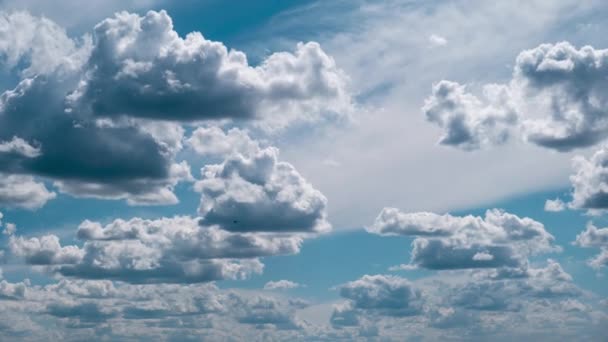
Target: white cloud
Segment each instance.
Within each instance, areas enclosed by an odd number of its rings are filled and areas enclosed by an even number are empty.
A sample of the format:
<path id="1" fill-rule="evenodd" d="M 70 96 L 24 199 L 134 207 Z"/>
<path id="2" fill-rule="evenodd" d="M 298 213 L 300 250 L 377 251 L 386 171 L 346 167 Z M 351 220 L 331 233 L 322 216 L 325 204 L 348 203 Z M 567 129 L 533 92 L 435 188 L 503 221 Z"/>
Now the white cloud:
<path id="1" fill-rule="evenodd" d="M 465 87 L 457 83 L 448 81 L 441 81 L 433 86 L 432 94 L 426 99 L 422 110 L 429 121 L 436 124 L 446 131 L 440 139 L 439 144 L 456 146 L 466 150 L 478 149 L 484 146 L 502 144 L 512 135 L 511 130 L 519 120 L 511 102 L 508 88 L 497 85 L 485 85 L 484 90 L 484 96 L 489 104 L 484 104 L 481 100 L 465 91 Z"/>
<path id="2" fill-rule="evenodd" d="M 201 204 L 199 208 L 203 224 L 217 224 L 230 231 L 305 232 L 322 232 L 330 230 L 331 226 L 326 218 L 327 199 L 298 173 L 292 165 L 286 162 L 278 161 L 278 152 L 276 148 L 269 147 L 258 151 L 250 156 L 236 154 L 230 155 L 220 164 L 207 165 L 201 169 L 202 178 L 195 183 L 195 189 L 202 193 Z"/>
<path id="3" fill-rule="evenodd" d="M 49 191 L 43 183 L 35 181 L 33 177 L 29 176 L 5 174 L 6 173 L 0 173 L 0 207 L 5 207 L 12 208 L 16 207 L 30 209 L 38 209 L 45 205 L 47 201 L 56 198 L 56 193 Z"/>
<path id="4" fill-rule="evenodd" d="M 221 279 L 238 279 L 246 277 L 252 273 L 260 273 L 263 266 L 257 258 L 264 256 L 298 253 L 303 239 L 296 235 L 276 235 L 259 233 L 255 234 L 249 233 L 239 234 L 227 232 L 216 227 L 204 227 L 199 225 L 199 218 L 177 217 L 154 220 L 146 220 L 135 218 L 128 221 L 117 220 L 106 226 L 86 220 L 79 226 L 78 237 L 85 241 L 83 247 L 71 246 L 61 246 L 57 237 L 53 235 L 27 239 L 20 237 L 10 237 L 10 247 L 13 254 L 24 258 L 27 263 L 35 265 L 51 265 L 50 271 L 70 277 L 90 279 L 112 279 L 135 283 L 182 283 L 203 282 Z"/>
<path id="5" fill-rule="evenodd" d="M 600 248 L 600 253 L 593 258 L 589 260 L 589 265 L 597 269 L 608 266 L 608 228 L 598 228 L 591 223 L 588 223 L 586 230 L 577 235 L 576 239 L 573 244 L 581 247 L 592 248 Z"/>
<path id="6" fill-rule="evenodd" d="M 608 167 L 605 166 L 608 159 L 608 147 L 602 147 L 588 159 L 578 156 L 573 159 L 573 166 L 575 173 L 569 177 L 573 188 L 572 200 L 570 204 L 573 208 L 590 209 L 604 209 L 608 208 Z"/>
<path id="7" fill-rule="evenodd" d="M 527 141 L 548 148 L 563 151 L 592 146 L 608 137 L 607 113 L 604 108 L 608 102 L 603 90 L 607 85 L 608 68 L 604 62 L 608 51 L 587 46 L 578 49 L 567 41 L 555 44 L 542 44 L 535 48 L 520 52 L 516 59 L 512 79 L 505 85 L 488 84 L 483 86 L 484 94 L 488 104 L 483 104 L 479 98 L 464 91 L 464 87 L 455 82 L 441 81 L 434 86 L 432 95 L 426 100 L 423 110 L 428 120 L 436 124 L 445 131 L 439 143 L 469 150 L 479 149 L 484 146 L 504 143 L 510 137 L 509 130 L 519 130 Z M 518 116 L 522 126 L 517 125 Z"/>
<path id="8" fill-rule="evenodd" d="M 412 243 L 413 248 L 409 268 L 416 266 L 431 269 L 453 269 L 474 268 L 517 267 L 527 262 L 527 256 L 547 252 L 560 250 L 553 245 L 554 237 L 546 231 L 543 224 L 529 218 L 522 218 L 497 209 L 486 211 L 485 217 L 441 215 L 426 212 L 416 213 L 405 213 L 393 208 L 384 208 L 372 226 L 367 228 L 369 232 L 382 235 L 400 235 L 416 237 Z"/>
<path id="9" fill-rule="evenodd" d="M 143 16 L 121 12 L 95 26 L 95 43 L 87 66 L 89 70 L 79 86 L 69 97 L 75 110 L 90 110 L 96 115 L 113 117 L 122 115 L 165 120 L 190 121 L 227 118 L 240 119 L 265 119 L 263 125 L 268 128 L 283 128 L 293 121 L 314 122 L 324 119 L 347 118 L 353 104 L 346 89 L 346 78 L 330 56 L 326 55 L 317 42 L 299 43 L 294 53 L 282 52 L 271 54 L 257 67 L 250 66 L 244 53 L 234 50 L 228 50 L 222 43 L 207 40 L 198 32 L 193 32 L 182 38 L 174 31 L 172 20 L 165 11 L 149 11 Z M 131 94 L 128 99 L 123 94 Z"/>
<path id="10" fill-rule="evenodd" d="M 433 34 L 432 33 L 429 37 L 429 42 L 431 45 L 432 46 L 444 46 L 448 43 L 447 39 L 439 35 Z"/>
<path id="11" fill-rule="evenodd" d="M 27 12 L 0 12 L 0 56 L 4 65 L 10 68 L 16 68 L 21 62 L 27 66 L 20 72 L 26 76 L 49 74 L 57 70 L 72 71 L 81 67 L 88 58 L 91 48 L 91 42 L 90 37 L 84 37 L 83 42 L 79 44 L 66 35 L 65 30 L 50 20 L 45 18 L 34 17 Z"/>
<path id="12" fill-rule="evenodd" d="M 564 203 L 561 199 L 557 198 L 553 200 L 546 200 L 544 207 L 544 210 L 550 212 L 558 212 L 563 211 L 566 207 L 566 203 Z"/>
<path id="13" fill-rule="evenodd" d="M 237 153 L 248 156 L 253 154 L 260 149 L 259 143 L 251 138 L 246 131 L 237 128 L 233 128 L 225 132 L 220 128 L 214 126 L 197 128 L 187 140 L 188 145 L 198 154 L 205 156 L 224 156 Z"/>
<path id="14" fill-rule="evenodd" d="M 281 280 L 277 281 L 270 281 L 265 284 L 264 287 L 265 290 L 273 290 L 292 289 L 297 288 L 303 286 L 300 284 L 292 281 L 286 280 Z"/>

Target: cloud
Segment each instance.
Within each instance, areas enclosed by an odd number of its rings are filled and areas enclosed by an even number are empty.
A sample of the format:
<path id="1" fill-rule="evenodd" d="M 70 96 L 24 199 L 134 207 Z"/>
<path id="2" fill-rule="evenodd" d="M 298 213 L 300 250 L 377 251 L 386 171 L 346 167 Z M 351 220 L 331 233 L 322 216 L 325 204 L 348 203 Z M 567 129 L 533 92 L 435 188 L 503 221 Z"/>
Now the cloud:
<path id="1" fill-rule="evenodd" d="M 524 268 L 522 273 L 513 278 L 500 273 L 490 273 L 490 277 L 483 275 L 478 279 L 468 282 L 463 285 L 453 286 L 447 297 L 451 305 L 471 310 L 490 311 L 519 311 L 523 309 L 526 301 L 535 301 L 541 299 L 575 298 L 581 295 L 582 291 L 572 284 L 572 277 L 563 270 L 560 264 L 552 260 L 548 260 L 546 268 Z"/>
<path id="2" fill-rule="evenodd" d="M 564 203 L 561 199 L 557 198 L 553 200 L 548 200 L 546 201 L 544 206 L 544 210 L 550 212 L 558 212 L 562 211 L 567 208 L 566 207 L 566 203 Z"/>
<path id="3" fill-rule="evenodd" d="M 46 235 L 39 238 L 27 238 L 11 236 L 9 242 L 9 247 L 12 253 L 19 257 L 23 257 L 28 264 L 39 265 L 45 265 L 68 264 L 80 262 L 85 254 L 76 246 L 61 246 L 58 237 L 54 235 Z"/>
<path id="4" fill-rule="evenodd" d="M 608 84 L 606 78 L 608 66 L 605 62 L 608 51 L 586 46 L 578 49 L 567 41 L 555 44 L 543 44 L 533 49 L 521 52 L 516 60 L 515 79 L 526 93 L 528 101 L 540 102 L 538 109 L 542 115 L 541 119 L 530 118 L 526 125 L 528 139 L 538 145 L 563 151 L 583 147 L 591 146 L 606 138 L 608 131 L 605 108 L 608 100 L 604 90 Z"/>
<path id="5" fill-rule="evenodd" d="M 20 155 L 24 157 L 31 158 L 37 157 L 41 154 L 39 148 L 34 147 L 24 140 L 18 137 L 13 137 L 12 140 L 4 142 L 0 142 L 0 153 L 14 153 Z"/>
<path id="6" fill-rule="evenodd" d="M 346 302 L 333 305 L 333 310 L 330 318 L 330 322 L 334 328 L 338 329 L 344 327 L 358 326 L 360 323 L 358 316 L 358 312 L 353 308 L 353 304 L 350 300 Z"/>
<path id="7" fill-rule="evenodd" d="M 233 128 L 225 132 L 219 127 L 212 126 L 210 127 L 198 127 L 187 140 L 188 145 L 199 155 L 208 156 L 224 156 L 237 153 L 244 155 L 251 155 L 260 150 L 259 143 L 251 138 L 246 131 L 237 128 Z"/>
<path id="8" fill-rule="evenodd" d="M 578 49 L 567 41 L 554 44 L 542 44 L 534 48 L 520 52 L 516 59 L 512 79 L 506 85 L 489 84 L 483 86 L 485 102 L 474 95 L 466 92 L 463 85 L 443 80 L 435 85 L 431 96 L 427 98 L 423 110 L 428 120 L 445 130 L 439 143 L 467 150 L 475 150 L 486 146 L 502 144 L 511 136 L 510 131 L 518 129 L 526 140 L 537 145 L 563 152 L 595 145 L 608 137 L 608 129 L 606 107 L 608 100 L 604 90 L 607 85 L 608 66 L 605 62 L 608 51 L 587 46 Z"/>
<path id="9" fill-rule="evenodd" d="M 411 284 L 408 280 L 394 276 L 376 275 L 366 275 L 359 279 L 339 286 L 341 296 L 351 301 L 353 308 L 357 309 L 378 311 L 377 312 L 383 315 L 394 316 L 407 316 L 420 314 L 422 311 L 423 299 L 422 292 Z"/>
<path id="10" fill-rule="evenodd" d="M 280 52 L 268 56 L 260 65 L 253 67 L 249 65 L 245 54 L 239 51 L 227 49 L 222 43 L 207 40 L 198 32 L 193 32 L 182 38 L 174 31 L 172 20 L 165 11 L 149 11 L 143 16 L 121 12 L 95 26 L 95 42 L 87 67 L 88 71 L 79 88 L 70 97 L 75 107 L 87 108 L 96 115 L 114 117 L 120 115 L 178 121 L 191 121 L 222 118 L 245 119 L 257 118 L 266 115 L 273 116 L 271 126 L 282 126 L 293 120 L 315 121 L 327 115 L 338 117 L 345 115 L 351 105 L 349 96 L 345 88 L 346 79 L 331 57 L 327 56 L 317 43 L 298 44 L 295 53 Z"/>
<path id="11" fill-rule="evenodd" d="M 573 244 L 581 247 L 590 248 L 599 248 L 601 252 L 589 261 L 589 265 L 597 269 L 608 266 L 608 228 L 598 228 L 591 223 L 588 223 L 586 230 L 577 235 L 576 239 Z"/>
<path id="12" fill-rule="evenodd" d="M 0 56 L 8 67 L 18 69 L 22 78 L 13 89 L 5 90 L 0 97 L 0 173 L 43 177 L 52 181 L 60 192 L 87 198 L 122 199 L 131 205 L 176 204 L 178 200 L 173 191 L 179 181 L 192 181 L 187 161 L 174 160 L 182 148 L 184 122 L 214 119 L 245 119 L 258 126 L 285 127 L 294 121 L 315 122 L 322 119 L 348 117 L 353 103 L 346 89 L 346 77 L 317 43 L 299 44 L 295 53 L 281 52 L 270 55 L 259 66 L 250 66 L 244 53 L 227 49 L 222 43 L 207 40 L 199 33 L 192 33 L 183 38 L 174 31 L 172 21 L 165 11 L 151 11 L 143 16 L 121 12 L 97 25 L 93 39 L 85 38 L 80 42 L 69 37 L 63 29 L 49 20 L 32 16 L 25 12 L 1 13 L 0 33 L 4 38 L 0 44 Z M 205 134 L 199 129 L 192 139 Z M 239 135 L 237 130 L 228 135 Z"/>
<path id="13" fill-rule="evenodd" d="M 465 87 L 457 83 L 448 81 L 441 81 L 433 86 L 432 95 L 427 98 L 422 109 L 428 121 L 436 124 L 445 131 L 439 142 L 440 144 L 453 146 L 468 150 L 474 150 L 482 147 L 504 143 L 511 135 L 512 126 L 519 120 L 510 102 L 508 88 L 497 85 L 488 85 L 484 87 L 484 96 L 488 99 L 486 104 L 473 95 L 466 92 Z"/>
<path id="14" fill-rule="evenodd" d="M 278 150 L 270 147 L 258 151 L 250 156 L 237 154 L 228 156 L 222 164 L 207 165 L 201 169 L 202 179 L 195 183 L 195 189 L 203 194 L 199 211 L 202 217 L 201 223 L 207 225 L 219 225 L 224 229 L 237 232 L 257 231 L 276 232 L 322 232 L 330 230 L 331 226 L 326 219 L 326 198 L 299 174 L 291 164 L 278 160 Z"/>
<path id="15" fill-rule="evenodd" d="M 447 39 L 439 35 L 433 34 L 432 33 L 429 37 L 429 43 L 433 46 L 435 47 L 444 46 L 448 43 Z"/>
<path id="16" fill-rule="evenodd" d="M 44 184 L 40 182 L 36 182 L 33 177 L 30 176 L 6 174 L 0 173 L 0 207 L 16 208 L 36 209 L 40 208 L 46 204 L 46 202 L 56 197 L 55 193 L 48 190 Z"/>
<path id="17" fill-rule="evenodd" d="M 16 225 L 13 223 L 6 223 L 5 226 L 4 231 L 3 229 L 2 234 L 10 236 L 10 235 L 14 235 L 16 231 Z M 1 221 L 0 223 L 1 225 Z"/>
<path id="18" fill-rule="evenodd" d="M 25 66 L 21 71 L 22 75 L 27 76 L 49 74 L 58 70 L 68 72 L 79 68 L 88 58 L 91 48 L 91 37 L 85 36 L 82 42 L 78 43 L 68 37 L 66 31 L 49 19 L 31 16 L 28 12 L 17 11 L 15 12 L 0 12 L 0 51 L 1 63 L 10 68 Z"/>
<path id="19" fill-rule="evenodd" d="M 403 265 L 407 268 L 418 267 L 437 270 L 449 269 L 516 267 L 527 261 L 527 256 L 559 249 L 553 245 L 553 236 L 546 231 L 543 224 L 528 218 L 524 218 L 496 209 L 486 211 L 485 217 L 441 215 L 426 212 L 412 213 L 404 213 L 394 208 L 384 208 L 368 231 L 375 234 L 414 236 L 413 247 L 410 265 Z"/>
<path id="20" fill-rule="evenodd" d="M 253 273 L 261 273 L 263 266 L 258 259 L 259 257 L 299 253 L 303 237 L 293 234 L 276 235 L 265 233 L 232 233 L 215 226 L 203 226 L 199 224 L 200 218 L 184 217 L 175 217 L 150 220 L 135 218 L 127 221 L 118 219 L 105 226 L 97 222 L 85 221 L 78 228 L 77 237 L 85 242 L 83 246 L 61 246 L 58 237 L 51 235 L 35 238 L 11 237 L 9 243 L 10 251 L 32 265 L 48 265 L 51 272 L 74 278 L 118 280 L 133 283 L 188 283 L 205 282 L 223 279 L 242 279 Z"/>
<path id="21" fill-rule="evenodd" d="M 286 280 L 281 280 L 277 281 L 270 281 L 265 284 L 264 287 L 265 290 L 275 290 L 292 289 L 297 288 L 303 286 L 300 284 L 292 281 Z"/>
<path id="22" fill-rule="evenodd" d="M 583 209 L 604 209 L 608 208 L 608 168 L 605 166 L 608 161 L 608 147 L 602 147 L 588 159 L 581 156 L 575 157 L 573 161 L 574 174 L 570 176 L 570 180 L 573 187 L 572 199 L 570 206 Z"/>
<path id="23" fill-rule="evenodd" d="M 132 198 L 133 203 L 137 202 L 137 197 L 147 196 L 164 191 L 171 191 L 175 179 L 172 174 L 172 152 L 155 140 L 153 136 L 132 125 L 120 127 L 104 125 L 84 117 L 79 113 L 66 113 L 60 93 L 66 89 L 66 82 L 38 76 L 38 77 L 21 81 L 14 90 L 5 91 L 0 98 L 0 138 L 5 141 L 11 137 L 18 136 L 25 141 L 37 141 L 36 153 L 28 156 L 10 151 L 0 152 L 1 171 L 5 173 L 36 175 L 56 180 L 60 191 L 69 192 L 79 196 L 93 196 L 107 198 Z"/>
<path id="24" fill-rule="evenodd" d="M 184 340 L 193 335 L 213 340 L 223 339 L 229 331 L 231 338 L 255 340 L 265 340 L 269 336 L 282 336 L 289 339 L 301 337 L 307 325 L 296 316 L 299 307 L 287 299 L 272 295 L 231 289 L 222 290 L 211 284 L 176 285 L 160 284 L 136 285 L 95 280 L 77 281 L 63 279 L 55 283 L 46 285 L 33 285 L 28 282 L 12 283 L 4 280 L 0 281 L 0 315 L 6 324 L 0 325 L 0 338 L 10 340 L 26 334 L 28 338 L 37 339 L 44 336 L 66 336 L 67 340 L 93 339 L 98 338 L 114 340 L 139 339 L 143 337 Z M 8 324 L 11 316 L 18 319 L 19 324 Z M 49 333 L 46 324 L 52 324 L 53 328 Z M 113 329 L 104 329 L 110 323 Z"/>

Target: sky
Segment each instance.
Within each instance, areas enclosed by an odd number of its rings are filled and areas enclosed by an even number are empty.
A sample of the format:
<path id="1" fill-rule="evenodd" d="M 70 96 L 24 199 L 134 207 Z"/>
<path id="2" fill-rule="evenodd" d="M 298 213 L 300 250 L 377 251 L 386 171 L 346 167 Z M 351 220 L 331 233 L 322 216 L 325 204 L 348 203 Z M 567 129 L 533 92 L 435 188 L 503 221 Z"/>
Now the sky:
<path id="1" fill-rule="evenodd" d="M 514 340 L 603 341 L 608 335 L 608 71 L 607 4 L 599 0 L 522 1 L 442 0 L 341 1 L 285 0 L 252 1 L 186 0 L 80 1 L 0 0 L 0 340 L 137 341 L 510 341 Z"/>

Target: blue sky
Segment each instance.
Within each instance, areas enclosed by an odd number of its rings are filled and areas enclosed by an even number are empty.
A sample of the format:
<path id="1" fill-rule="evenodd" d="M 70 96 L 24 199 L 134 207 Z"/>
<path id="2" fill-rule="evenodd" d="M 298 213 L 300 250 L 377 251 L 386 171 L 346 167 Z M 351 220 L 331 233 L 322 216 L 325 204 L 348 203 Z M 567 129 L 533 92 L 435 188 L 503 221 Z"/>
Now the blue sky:
<path id="1" fill-rule="evenodd" d="M 523 339 L 600 340 L 608 333 L 608 289 L 605 285 L 608 260 L 608 150 L 605 142 L 608 137 L 608 55 L 604 17 L 608 7 L 600 1 L 396 1 L 166 1 L 162 0 L 58 2 L 0 0 L 0 164 L 0 339 L 105 340 L 229 341 L 356 340 L 366 341 Z"/>

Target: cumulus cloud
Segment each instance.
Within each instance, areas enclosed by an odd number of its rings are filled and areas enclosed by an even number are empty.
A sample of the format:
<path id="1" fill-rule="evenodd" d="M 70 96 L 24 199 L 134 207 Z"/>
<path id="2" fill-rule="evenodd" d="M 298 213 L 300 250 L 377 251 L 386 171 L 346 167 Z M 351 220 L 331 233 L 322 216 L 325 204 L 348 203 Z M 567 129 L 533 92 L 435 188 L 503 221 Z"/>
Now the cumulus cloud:
<path id="1" fill-rule="evenodd" d="M 46 204 L 46 202 L 56 197 L 55 193 L 48 190 L 43 183 L 35 181 L 32 176 L 6 174 L 0 173 L 0 207 L 5 207 L 12 208 L 14 207 L 30 209 L 36 209 L 40 208 Z"/>
<path id="2" fill-rule="evenodd" d="M 13 89 L 5 90 L 0 97 L 0 173 L 45 177 L 52 180 L 59 191 L 80 197 L 123 199 L 130 205 L 175 204 L 178 200 L 173 191 L 178 182 L 192 180 L 185 161 L 174 160 L 182 148 L 183 122 L 216 119 L 252 119 L 262 126 L 283 127 L 294 121 L 313 122 L 323 118 L 348 116 L 352 101 L 346 89 L 346 78 L 317 43 L 299 44 L 294 53 L 283 52 L 272 54 L 258 66 L 249 66 L 244 52 L 230 51 L 221 43 L 207 40 L 199 33 L 192 33 L 183 38 L 174 31 L 172 21 L 165 11 L 151 11 L 143 16 L 121 12 L 97 25 L 92 39 L 87 38 L 80 42 L 67 36 L 65 31 L 47 19 L 34 17 L 24 12 L 2 13 L 0 20 L 0 56 L 8 67 L 20 69 L 22 78 Z M 198 130 L 191 139 L 192 143 L 214 133 Z M 239 131 L 228 132 L 238 140 Z"/>
<path id="3" fill-rule="evenodd" d="M 435 34 L 431 34 L 429 37 L 429 42 L 431 45 L 432 46 L 443 46 L 447 44 L 448 43 L 447 39 L 439 35 Z"/>
<path id="4" fill-rule="evenodd" d="M 49 74 L 57 70 L 71 71 L 80 67 L 88 58 L 91 47 L 91 37 L 85 36 L 81 42 L 76 42 L 66 35 L 65 30 L 49 19 L 35 17 L 26 12 L 17 11 L 15 12 L 0 12 L 0 56 L 2 64 L 10 68 L 15 68 L 22 63 L 26 66 L 20 71 L 23 75 L 28 76 L 44 74 Z"/>
<path id="5" fill-rule="evenodd" d="M 472 151 L 484 146 L 504 143 L 510 136 L 509 132 L 516 128 L 522 132 L 525 139 L 534 144 L 559 151 L 565 151 L 592 146 L 608 137 L 608 122 L 606 108 L 608 98 L 605 94 L 608 70 L 606 59 L 608 51 L 587 46 L 578 49 L 567 41 L 554 44 L 542 44 L 535 48 L 523 51 L 516 58 L 512 79 L 505 85 L 483 85 L 485 102 L 476 96 L 466 92 L 464 86 L 448 81 L 441 81 L 434 86 L 432 95 L 426 100 L 423 110 L 428 120 L 436 124 L 445 131 L 439 143 Z"/>
<path id="6" fill-rule="evenodd" d="M 408 280 L 394 276 L 376 275 L 366 275 L 359 279 L 342 285 L 339 288 L 341 296 L 351 301 L 353 308 L 358 309 L 377 311 L 383 315 L 394 316 L 407 316 L 421 314 L 424 301 L 421 291 L 413 286 Z"/>
<path id="7" fill-rule="evenodd" d="M 183 121 L 225 118 L 245 119 L 274 114 L 272 125 L 281 125 L 296 119 L 317 120 L 328 115 L 340 117 L 350 108 L 350 98 L 345 88 L 345 78 L 331 57 L 327 56 L 317 43 L 298 44 L 295 54 L 284 52 L 269 55 L 258 67 L 249 66 L 245 53 L 227 49 L 222 43 L 206 40 L 200 32 L 190 33 L 183 38 L 174 31 L 172 20 L 165 11 L 150 11 L 143 16 L 121 12 L 95 26 L 95 43 L 87 66 L 88 72 L 78 88 L 70 97 L 76 107 L 85 106 L 96 115 L 107 116 L 128 115 L 138 117 Z"/>
<path id="8" fill-rule="evenodd" d="M 572 200 L 570 204 L 573 208 L 590 209 L 597 209 L 599 210 L 608 208 L 608 166 L 608 148 L 604 146 L 596 152 L 588 159 L 579 155 L 573 159 L 573 166 L 575 173 L 569 177 L 573 187 Z"/>
<path id="9" fill-rule="evenodd" d="M 300 284 L 292 281 L 286 280 L 281 280 L 277 281 L 270 281 L 265 284 L 264 287 L 265 290 L 275 290 L 292 289 L 297 288 L 303 286 Z"/>
<path id="10" fill-rule="evenodd" d="M 454 146 L 467 150 L 474 150 L 486 146 L 504 143 L 510 137 L 512 128 L 518 119 L 517 115 L 510 101 L 509 89 L 503 86 L 495 85 L 488 85 L 484 87 L 484 95 L 487 100 L 486 103 L 466 91 L 465 87 L 457 83 L 448 81 L 441 81 L 433 86 L 432 93 L 426 100 L 422 109 L 428 121 L 436 124 L 444 130 L 444 135 L 439 139 L 439 144 Z"/>
<path id="11" fill-rule="evenodd" d="M 89 195 L 110 198 L 149 195 L 165 190 L 170 190 L 174 181 L 172 177 L 172 153 L 141 128 L 134 125 L 122 127 L 104 125 L 86 118 L 79 113 L 66 113 L 61 93 L 67 86 L 66 81 L 58 81 L 41 76 L 21 81 L 14 90 L 5 91 L 0 98 L 0 136 L 1 140 L 7 141 L 16 135 L 25 141 L 37 141 L 36 153 L 15 153 L 14 149 L 4 152 L 0 151 L 1 171 L 5 173 L 38 175 L 56 180 L 60 190 L 83 196 Z"/>
<path id="12" fill-rule="evenodd" d="M 371 227 L 366 228 L 369 232 L 382 235 L 393 235 L 414 236 L 413 247 L 410 265 L 405 265 L 406 268 L 419 267 L 438 270 L 449 269 L 516 267 L 527 261 L 527 256 L 557 250 L 553 243 L 554 237 L 546 231 L 543 224 L 528 218 L 522 218 L 497 209 L 487 210 L 485 217 L 441 215 L 426 212 L 414 213 L 405 213 L 393 208 L 384 208 Z"/>
<path id="13" fill-rule="evenodd" d="M 215 126 L 197 128 L 187 140 L 188 145 L 198 154 L 205 156 L 224 156 L 237 153 L 244 155 L 251 155 L 260 150 L 259 143 L 251 138 L 246 131 L 234 127 L 226 132 L 220 128 Z"/>
<path id="14" fill-rule="evenodd" d="M 221 341 L 229 331 L 231 338 L 254 340 L 264 340 L 271 334 L 287 339 L 298 339 L 304 333 L 305 323 L 297 317 L 296 312 L 300 307 L 289 300 L 268 294 L 254 293 L 238 290 L 221 290 L 211 284 L 175 285 L 166 284 L 140 285 L 94 280 L 63 280 L 43 286 L 33 285 L 28 282 L 12 283 L 4 280 L 0 281 L 0 315 L 4 322 L 11 322 L 10 317 L 16 318 L 20 324 L 0 325 L 0 338 L 10 340 L 17 338 L 25 332 L 33 339 L 48 337 L 49 331 L 45 326 L 52 323 L 54 336 L 64 336 L 68 340 L 94 339 L 98 338 L 116 340 L 149 338 L 176 339 L 202 338 Z M 113 329 L 104 329 L 110 323 Z M 23 323 L 30 323 L 25 328 Z"/>
<path id="15" fill-rule="evenodd" d="M 204 282 L 222 279 L 242 279 L 253 273 L 261 273 L 263 266 L 257 258 L 267 256 L 299 253 L 302 237 L 295 235 L 278 235 L 263 233 L 234 233 L 223 230 L 216 226 L 200 226 L 200 218 L 184 217 L 154 219 L 149 221 L 137 217 L 127 221 L 118 219 L 105 226 L 97 222 L 85 221 L 78 228 L 77 237 L 85 242 L 83 246 L 61 246 L 58 237 L 51 235 L 35 238 L 10 237 L 9 245 L 13 254 L 24 258 L 29 265 L 49 265 L 52 272 L 69 277 L 91 279 L 111 279 L 134 283 L 187 283 Z"/>
<path id="16" fill-rule="evenodd" d="M 447 297 L 448 302 L 454 306 L 472 310 L 489 311 L 519 311 L 525 306 L 526 301 L 544 299 L 576 298 L 583 293 L 572 282 L 572 277 L 562 269 L 561 264 L 549 259 L 545 268 L 533 268 L 526 266 L 518 273 L 493 272 L 478 275 L 474 280 L 461 285 L 453 286 Z"/>
<path id="17" fill-rule="evenodd" d="M 220 164 L 207 165 L 201 169 L 202 178 L 195 183 L 195 189 L 203 194 L 199 211 L 202 217 L 201 223 L 207 225 L 219 225 L 224 229 L 237 232 L 257 231 L 278 232 L 323 232 L 332 228 L 326 218 L 326 198 L 298 173 L 292 165 L 278 160 L 278 150 L 270 147 L 258 151 L 250 156 L 235 154 L 229 156 Z"/>
<path id="18" fill-rule="evenodd" d="M 589 265 L 597 269 L 608 266 L 608 228 L 598 228 L 590 222 L 587 226 L 586 230 L 577 235 L 574 244 L 581 247 L 592 248 L 600 248 L 600 253 L 590 260 L 589 261 Z"/>

